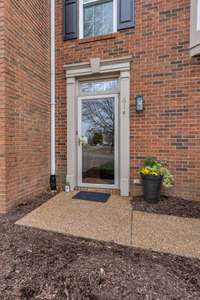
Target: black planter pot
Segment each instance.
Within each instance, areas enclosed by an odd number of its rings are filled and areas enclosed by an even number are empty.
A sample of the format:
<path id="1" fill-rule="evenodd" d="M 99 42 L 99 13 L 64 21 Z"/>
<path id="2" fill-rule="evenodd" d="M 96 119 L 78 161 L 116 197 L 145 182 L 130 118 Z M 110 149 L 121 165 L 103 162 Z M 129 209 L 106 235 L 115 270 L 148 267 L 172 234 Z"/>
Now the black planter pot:
<path id="1" fill-rule="evenodd" d="M 162 184 L 163 176 L 146 175 L 142 174 L 141 173 L 142 180 L 143 192 L 144 200 L 149 203 L 158 203 L 160 200 L 160 196 L 161 188 Z"/>

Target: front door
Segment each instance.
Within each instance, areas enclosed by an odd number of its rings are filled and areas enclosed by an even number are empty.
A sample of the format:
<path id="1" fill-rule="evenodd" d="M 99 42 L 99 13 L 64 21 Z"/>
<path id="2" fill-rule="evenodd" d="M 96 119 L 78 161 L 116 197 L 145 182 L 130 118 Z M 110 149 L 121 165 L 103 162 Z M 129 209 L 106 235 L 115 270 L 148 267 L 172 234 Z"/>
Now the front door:
<path id="1" fill-rule="evenodd" d="M 119 174 L 118 165 L 119 167 L 118 158 L 118 96 L 114 94 L 115 95 L 88 96 L 78 98 L 78 140 L 77 138 L 78 146 L 78 185 L 87 187 L 118 188 L 118 180 Z"/>

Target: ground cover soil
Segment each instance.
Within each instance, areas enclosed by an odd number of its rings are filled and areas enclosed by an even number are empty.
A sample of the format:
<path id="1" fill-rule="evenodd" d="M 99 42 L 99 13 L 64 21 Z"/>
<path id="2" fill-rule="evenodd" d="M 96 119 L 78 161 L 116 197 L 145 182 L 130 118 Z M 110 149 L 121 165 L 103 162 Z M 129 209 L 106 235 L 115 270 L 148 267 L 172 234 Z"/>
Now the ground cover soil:
<path id="1" fill-rule="evenodd" d="M 58 300 L 67 299 L 71 300 L 88 299 L 94 300 L 99 299 L 105 300 L 124 299 L 152 300 L 189 299 L 195 300 L 200 299 L 200 260 L 188 258 L 145 250 L 121 246 L 111 243 L 100 242 L 77 238 L 31 228 L 15 225 L 15 221 L 50 198 L 51 194 L 44 194 L 39 197 L 25 202 L 8 214 L 0 216 L 0 300 L 19 300 L 40 299 L 49 300 L 54 299 Z"/>
<path id="2" fill-rule="evenodd" d="M 196 218 L 200 218 L 200 201 L 195 201 L 182 199 L 182 198 L 166 196 L 161 196 L 161 201 L 158 203 L 154 204 L 150 204 L 144 201 L 142 196 L 137 196 L 132 199 L 131 202 L 133 210 L 146 212 L 151 213 L 162 214 L 176 216 L 181 217 Z"/>

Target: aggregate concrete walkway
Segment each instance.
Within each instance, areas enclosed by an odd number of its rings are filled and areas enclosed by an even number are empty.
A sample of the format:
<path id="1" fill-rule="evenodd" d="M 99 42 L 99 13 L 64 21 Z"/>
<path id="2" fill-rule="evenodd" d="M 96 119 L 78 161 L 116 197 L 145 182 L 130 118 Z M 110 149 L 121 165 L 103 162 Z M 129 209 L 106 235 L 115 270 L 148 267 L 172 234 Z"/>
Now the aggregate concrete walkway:
<path id="1" fill-rule="evenodd" d="M 196 257 L 200 258 L 200 219 L 184 218 L 133 211 L 128 198 L 124 198 L 117 195 L 112 195 L 109 199 L 107 203 L 98 203 L 89 201 L 77 200 L 72 199 L 73 193 L 63 193 L 57 195 L 53 198 L 18 221 L 17 224 L 53 231 L 76 236 L 104 241 L 112 241 L 123 245 L 132 246 L 191 257 Z"/>

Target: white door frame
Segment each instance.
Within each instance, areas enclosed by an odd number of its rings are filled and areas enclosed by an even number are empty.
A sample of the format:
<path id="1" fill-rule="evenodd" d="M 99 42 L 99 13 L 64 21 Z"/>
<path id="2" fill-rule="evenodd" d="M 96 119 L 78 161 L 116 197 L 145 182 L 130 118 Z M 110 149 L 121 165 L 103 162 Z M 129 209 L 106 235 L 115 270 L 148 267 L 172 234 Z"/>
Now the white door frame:
<path id="1" fill-rule="evenodd" d="M 66 81 L 67 103 L 67 170 L 66 179 L 70 185 L 70 189 L 73 190 L 77 185 L 77 155 L 76 149 L 77 121 L 76 123 L 77 113 L 76 102 L 78 94 L 78 90 L 77 83 L 78 79 L 91 77 L 110 75 L 112 74 L 119 77 L 120 94 L 119 101 L 119 148 L 120 152 L 119 154 L 120 170 L 119 187 L 121 196 L 129 196 L 130 188 L 130 124 L 129 108 L 130 98 L 130 77 L 132 56 L 122 57 L 103 60 L 99 58 L 93 58 L 86 62 L 65 65 L 64 67 L 66 71 Z"/>
<path id="2" fill-rule="evenodd" d="M 118 94 L 101 94 L 99 95 L 78 97 L 78 106 L 77 104 L 78 110 L 78 118 L 76 144 L 77 142 L 77 172 L 78 178 L 77 182 L 79 187 L 98 188 L 110 188 L 112 189 L 119 188 L 119 120 L 118 116 L 119 112 L 118 105 Z M 82 100 L 87 99 L 103 99 L 101 100 L 106 99 L 109 98 L 114 98 L 114 104 L 115 124 L 115 128 L 114 132 L 115 136 L 114 149 L 114 184 L 99 184 L 83 183 L 82 180 L 82 144 L 79 145 L 79 139 L 81 135 L 82 130 L 81 126 L 82 122 L 81 114 L 82 110 Z"/>

